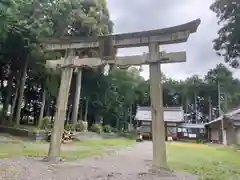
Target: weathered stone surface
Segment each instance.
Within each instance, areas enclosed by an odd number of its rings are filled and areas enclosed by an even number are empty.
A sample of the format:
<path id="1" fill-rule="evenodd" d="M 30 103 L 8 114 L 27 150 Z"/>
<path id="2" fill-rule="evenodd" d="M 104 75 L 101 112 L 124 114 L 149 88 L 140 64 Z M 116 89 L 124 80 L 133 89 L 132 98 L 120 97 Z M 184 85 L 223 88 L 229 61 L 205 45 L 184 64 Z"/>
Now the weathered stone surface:
<path id="1" fill-rule="evenodd" d="M 195 33 L 201 21 L 202 20 L 198 19 L 188 23 L 172 27 L 147 31 L 129 33 L 119 34 L 113 35 L 112 40 L 113 38 L 113 47 L 118 48 L 134 47 L 147 46 L 151 40 L 151 42 L 155 42 L 161 44 L 172 44 L 186 42 L 190 34 L 191 33 Z M 74 38 L 64 37 L 62 38 L 50 38 L 42 39 L 42 43 L 44 47 L 48 50 L 56 50 L 74 48 L 72 49 L 91 48 L 99 48 L 98 37 L 80 38 L 72 37 Z"/>
<path id="2" fill-rule="evenodd" d="M 92 68 L 100 66 L 107 63 L 111 64 L 115 64 L 117 66 L 125 66 L 138 65 L 147 64 L 155 62 L 158 62 L 162 64 L 165 63 L 173 63 L 186 62 L 186 52 L 182 52 L 164 53 L 163 55 L 160 51 L 158 57 L 154 60 L 149 58 L 149 53 L 141 55 L 127 56 L 122 56 L 116 57 L 116 59 L 115 60 L 111 60 L 103 61 L 99 58 L 80 58 L 76 56 L 70 61 L 69 61 L 68 65 L 64 65 L 64 60 L 63 58 L 58 60 L 48 60 L 46 63 L 46 68 L 56 71 L 60 68 L 64 66 L 72 66 L 80 68 L 83 67 L 88 67 Z"/>

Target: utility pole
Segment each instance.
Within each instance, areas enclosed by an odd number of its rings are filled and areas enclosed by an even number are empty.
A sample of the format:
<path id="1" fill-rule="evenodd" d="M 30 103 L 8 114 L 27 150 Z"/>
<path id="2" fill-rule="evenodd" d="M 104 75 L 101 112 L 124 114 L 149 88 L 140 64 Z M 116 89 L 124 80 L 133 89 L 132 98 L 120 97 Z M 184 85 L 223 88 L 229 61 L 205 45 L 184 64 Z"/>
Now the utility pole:
<path id="1" fill-rule="evenodd" d="M 212 105 L 211 96 L 209 96 L 209 122 L 213 121 L 212 120 Z"/>
<path id="2" fill-rule="evenodd" d="M 218 102 L 219 114 L 220 118 L 222 116 L 221 120 L 221 124 L 222 136 L 222 144 L 224 141 L 224 136 L 223 138 L 224 130 L 224 124 L 223 115 L 224 115 L 221 109 L 221 92 L 220 85 L 219 81 L 217 82 L 218 86 Z"/>
<path id="3" fill-rule="evenodd" d="M 195 91 L 194 93 L 194 102 L 195 106 L 194 104 L 195 108 L 195 112 L 196 124 L 198 124 L 198 115 L 197 102 L 197 95 Z"/>
<path id="4" fill-rule="evenodd" d="M 132 110 L 132 108 L 133 104 L 131 103 L 129 115 L 130 121 L 130 130 L 134 129 L 133 128 L 132 115 L 133 108 Z"/>

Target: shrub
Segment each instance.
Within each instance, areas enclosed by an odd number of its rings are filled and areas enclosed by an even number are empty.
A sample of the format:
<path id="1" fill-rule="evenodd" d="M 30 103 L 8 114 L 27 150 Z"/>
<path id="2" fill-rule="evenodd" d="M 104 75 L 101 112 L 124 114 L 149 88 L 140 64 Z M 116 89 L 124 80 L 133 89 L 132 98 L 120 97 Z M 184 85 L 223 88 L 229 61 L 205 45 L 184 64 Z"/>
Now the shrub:
<path id="1" fill-rule="evenodd" d="M 114 133 L 118 133 L 120 131 L 116 128 L 112 127 L 112 132 Z"/>
<path id="2" fill-rule="evenodd" d="M 76 131 L 83 132 L 87 131 L 88 127 L 88 122 L 86 121 L 79 120 L 76 125 Z"/>
<path id="3" fill-rule="evenodd" d="M 102 129 L 102 125 L 100 124 L 94 124 L 90 127 L 90 131 L 98 133 L 101 133 L 103 128 Z"/>
<path id="4" fill-rule="evenodd" d="M 200 137 L 196 140 L 197 145 L 198 144 L 203 144 L 204 143 L 204 139 Z"/>
<path id="5" fill-rule="evenodd" d="M 52 129 L 53 125 L 53 122 L 50 117 L 46 116 L 47 117 L 43 117 L 42 121 L 41 119 L 42 123 L 41 121 L 41 126 L 38 128 L 43 129 L 47 130 Z"/>
<path id="6" fill-rule="evenodd" d="M 70 124 L 66 124 L 64 128 L 66 131 L 71 131 L 72 129 L 72 125 Z"/>
<path id="7" fill-rule="evenodd" d="M 113 128 L 109 125 L 104 125 L 103 127 L 103 131 L 106 133 L 111 133 Z"/>

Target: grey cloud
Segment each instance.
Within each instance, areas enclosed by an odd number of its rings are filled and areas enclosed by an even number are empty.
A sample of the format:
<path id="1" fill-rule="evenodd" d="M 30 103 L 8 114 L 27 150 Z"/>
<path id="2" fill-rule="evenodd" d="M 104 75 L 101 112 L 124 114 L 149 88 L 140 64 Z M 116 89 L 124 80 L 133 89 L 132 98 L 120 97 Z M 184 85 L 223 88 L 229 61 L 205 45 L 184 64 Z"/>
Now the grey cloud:
<path id="1" fill-rule="evenodd" d="M 209 6 L 212 2 L 212 0 L 160 0 L 108 0 L 108 6 L 113 20 L 115 24 L 114 28 L 116 33 L 130 32 L 135 31 L 147 30 L 168 27 L 184 23 L 201 17 L 202 22 L 198 30 L 198 32 L 192 35 L 187 43 L 177 45 L 165 46 L 160 49 L 172 52 L 174 51 L 187 50 L 187 63 L 173 64 L 164 65 L 163 68 L 164 73 L 174 78 L 181 79 L 195 74 L 204 75 L 209 69 L 214 67 L 217 63 L 223 62 L 222 58 L 217 56 L 212 47 L 212 40 L 216 37 L 218 28 L 216 21 L 215 15 L 209 10 Z M 146 47 L 139 48 L 123 49 L 118 51 L 120 55 L 124 55 L 141 54 L 148 51 Z M 144 72 L 142 73 L 144 77 L 148 77 L 148 67 L 144 65 Z"/>
<path id="2" fill-rule="evenodd" d="M 172 14 L 180 3 L 181 2 L 177 0 L 173 0 L 175 5 L 176 6 L 172 6 L 168 1 L 154 0 L 148 1 L 150 0 L 130 0 L 132 1 L 123 0 L 117 1 L 113 0 L 109 0 L 109 5 L 110 11 L 118 17 L 114 23 L 115 23 L 115 28 L 116 32 L 120 33 L 123 32 L 129 32 L 135 30 L 135 31 L 140 30 L 148 30 L 153 28 L 157 28 L 165 26 L 168 26 L 168 22 L 172 22 L 171 20 Z M 171 9 L 170 11 L 168 10 Z"/>

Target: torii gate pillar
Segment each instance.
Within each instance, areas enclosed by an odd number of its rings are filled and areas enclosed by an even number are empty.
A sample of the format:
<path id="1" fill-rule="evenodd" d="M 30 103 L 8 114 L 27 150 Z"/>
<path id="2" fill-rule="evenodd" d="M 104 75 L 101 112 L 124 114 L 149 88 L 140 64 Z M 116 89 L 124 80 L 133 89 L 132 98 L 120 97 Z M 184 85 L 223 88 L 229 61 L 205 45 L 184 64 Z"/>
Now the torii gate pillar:
<path id="1" fill-rule="evenodd" d="M 158 169 L 159 168 L 166 168 L 167 166 L 166 154 L 165 133 L 165 127 L 163 115 L 163 97 L 162 93 L 161 72 L 161 65 L 159 61 L 155 61 L 159 59 L 159 47 L 158 43 L 150 43 L 149 46 L 149 60 L 155 63 L 149 63 L 150 73 L 150 88 L 151 106 L 152 128 L 153 153 L 153 167 Z"/>
<path id="2" fill-rule="evenodd" d="M 48 156 L 46 160 L 55 161 L 59 158 L 61 144 L 62 138 L 62 134 L 64 130 L 64 122 L 66 118 L 66 113 L 68 101 L 69 92 L 72 78 L 73 68 L 74 67 L 70 67 L 66 66 L 62 68 L 60 86 L 58 95 L 57 100 L 56 110 L 54 119 L 58 121 L 58 123 L 55 122 L 53 128 L 52 136 L 51 137 L 51 141 L 49 149 Z M 69 63 L 68 62 L 74 57 L 75 53 L 73 49 L 67 49 L 66 52 L 64 60 L 64 65 Z M 55 146 L 60 148 L 54 148 Z"/>

